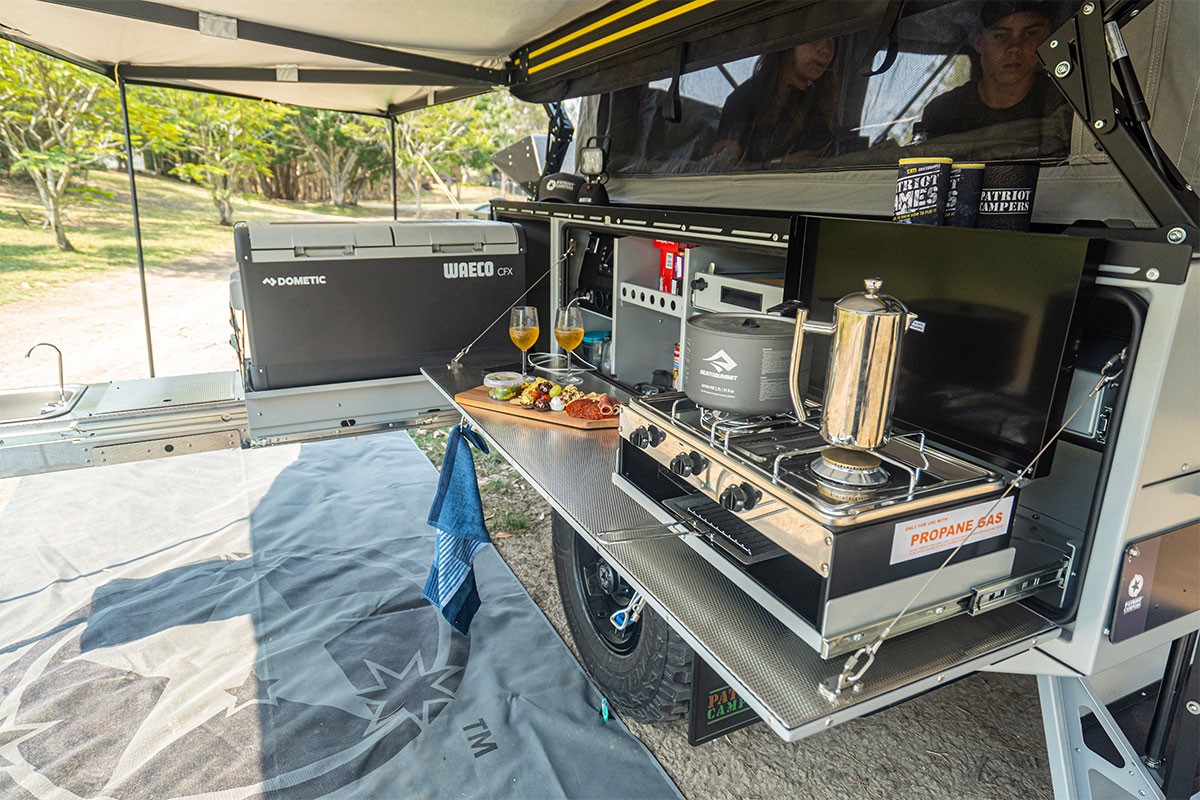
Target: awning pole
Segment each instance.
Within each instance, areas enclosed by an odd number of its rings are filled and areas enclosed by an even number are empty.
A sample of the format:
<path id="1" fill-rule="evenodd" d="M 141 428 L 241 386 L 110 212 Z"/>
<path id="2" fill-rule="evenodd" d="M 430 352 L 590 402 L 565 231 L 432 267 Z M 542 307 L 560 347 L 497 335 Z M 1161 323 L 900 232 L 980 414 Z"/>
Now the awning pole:
<path id="1" fill-rule="evenodd" d="M 396 154 L 396 120 L 394 116 L 389 116 L 390 136 L 391 176 L 391 194 L 393 217 L 393 221 L 398 220 L 398 196 L 397 177 Z"/>
<path id="2" fill-rule="evenodd" d="M 154 378 L 155 374 L 144 260 L 133 156 L 125 83 L 117 77 L 124 132 L 127 168 L 131 197 L 137 259 L 143 311 L 147 355 L 149 368 L 149 377 Z"/>

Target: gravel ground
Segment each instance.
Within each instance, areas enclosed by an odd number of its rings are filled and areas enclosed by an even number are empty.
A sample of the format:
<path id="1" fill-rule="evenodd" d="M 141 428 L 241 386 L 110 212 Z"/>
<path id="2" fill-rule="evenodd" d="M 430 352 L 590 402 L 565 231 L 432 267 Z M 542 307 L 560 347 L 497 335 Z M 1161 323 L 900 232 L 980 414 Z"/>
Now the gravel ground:
<path id="1" fill-rule="evenodd" d="M 632 732 L 648 747 L 689 800 L 705 798 L 811 798 L 815 800 L 851 798 L 944 798 L 990 800 L 1052 797 L 1052 793 L 1035 678 L 981 672 L 942 689 L 794 744 L 785 743 L 763 725 L 755 725 L 694 748 L 688 745 L 685 721 L 647 726 L 625 719 Z M 501 457 L 492 454 L 476 460 L 487 520 L 496 548 L 576 655 L 559 599 L 552 557 L 550 507 Z M 413 438 L 436 465 L 441 463 L 446 431 L 417 432 Z"/>

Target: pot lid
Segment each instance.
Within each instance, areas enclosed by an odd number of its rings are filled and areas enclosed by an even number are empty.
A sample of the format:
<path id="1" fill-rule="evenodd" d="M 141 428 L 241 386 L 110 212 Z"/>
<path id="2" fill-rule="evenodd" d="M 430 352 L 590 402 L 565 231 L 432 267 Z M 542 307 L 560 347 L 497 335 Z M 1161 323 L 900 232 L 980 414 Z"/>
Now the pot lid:
<path id="1" fill-rule="evenodd" d="M 884 315 L 899 315 L 908 313 L 907 309 L 897 298 L 878 293 L 882 286 L 882 280 L 877 278 L 868 278 L 864 280 L 865 291 L 849 294 L 840 299 L 836 305 L 837 310 L 861 314 Z"/>
<path id="2" fill-rule="evenodd" d="M 706 313 L 693 316 L 687 320 L 687 328 L 733 336 L 760 337 L 785 337 L 790 339 L 794 335 L 795 324 L 792 320 L 764 315 L 736 313 Z"/>

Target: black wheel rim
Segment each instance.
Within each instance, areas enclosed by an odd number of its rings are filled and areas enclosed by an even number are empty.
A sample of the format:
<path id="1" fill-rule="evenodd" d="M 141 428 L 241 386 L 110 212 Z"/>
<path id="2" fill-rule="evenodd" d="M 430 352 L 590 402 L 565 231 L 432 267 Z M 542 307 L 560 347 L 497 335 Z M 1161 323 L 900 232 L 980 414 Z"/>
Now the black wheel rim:
<path id="1" fill-rule="evenodd" d="M 608 649 L 619 655 L 627 655 L 635 649 L 639 638 L 641 619 L 622 630 L 617 630 L 611 621 L 611 615 L 629 604 L 634 594 L 633 590 L 598 554 L 585 544 L 577 542 L 574 555 L 577 588 L 585 610 L 594 630 Z"/>

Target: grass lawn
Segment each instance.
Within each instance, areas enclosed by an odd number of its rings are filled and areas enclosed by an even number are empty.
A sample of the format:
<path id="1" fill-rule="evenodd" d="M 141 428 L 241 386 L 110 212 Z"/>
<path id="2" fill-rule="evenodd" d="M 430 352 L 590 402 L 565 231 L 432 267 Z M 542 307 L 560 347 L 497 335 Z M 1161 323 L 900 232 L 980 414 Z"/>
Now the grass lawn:
<path id="1" fill-rule="evenodd" d="M 34 297 L 51 287 L 70 283 L 102 270 L 136 268 L 136 254 L 127 178 L 124 172 L 91 171 L 88 184 L 114 194 L 113 199 L 72 205 L 65 212 L 67 235 L 78 252 L 66 253 L 57 250 L 51 231 L 42 229 L 43 208 L 31 184 L 19 180 L 0 181 L 0 306 Z M 232 266 L 232 230 L 216 224 L 216 211 L 205 188 L 155 176 L 139 175 L 137 182 L 145 262 L 147 267 L 186 269 L 189 258 L 223 251 L 229 253 Z M 256 221 L 301 218 L 315 214 L 360 217 L 390 217 L 390 203 L 373 203 L 364 206 L 338 208 L 330 204 L 267 201 L 253 194 L 235 198 L 235 220 Z M 463 203 L 470 204 L 469 195 L 491 196 L 487 187 L 465 187 Z M 441 198 L 430 195 L 428 201 L 436 204 Z"/>

